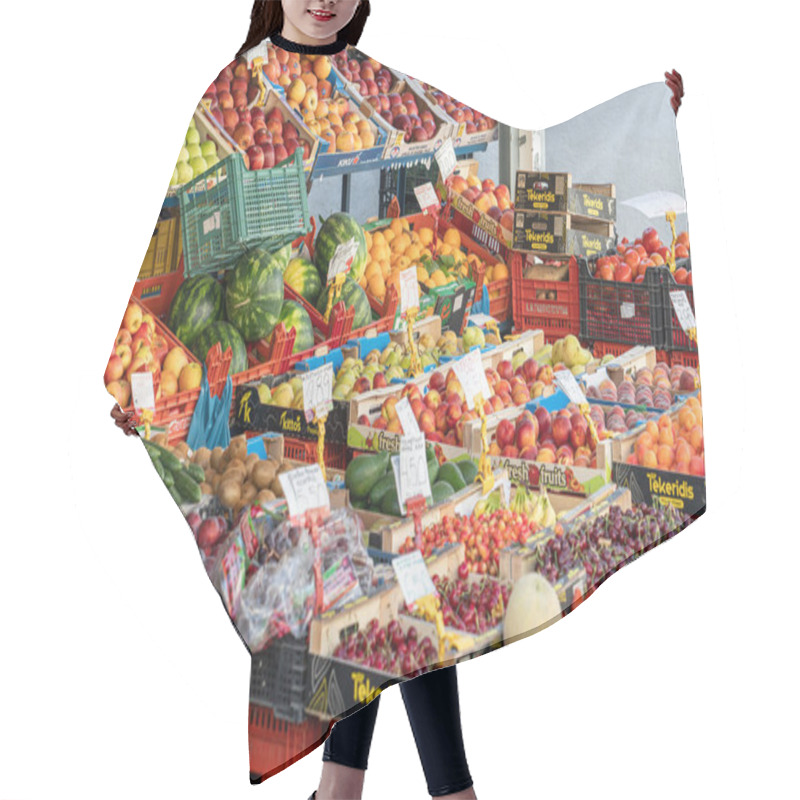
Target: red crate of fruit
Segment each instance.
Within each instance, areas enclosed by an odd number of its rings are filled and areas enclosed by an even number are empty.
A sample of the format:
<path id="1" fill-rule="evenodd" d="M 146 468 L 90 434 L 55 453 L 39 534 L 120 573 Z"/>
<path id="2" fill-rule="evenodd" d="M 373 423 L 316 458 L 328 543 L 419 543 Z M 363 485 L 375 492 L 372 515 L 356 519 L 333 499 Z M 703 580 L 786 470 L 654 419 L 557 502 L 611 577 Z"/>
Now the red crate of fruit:
<path id="1" fill-rule="evenodd" d="M 556 256 L 549 259 L 563 266 L 566 261 L 567 272 L 564 280 L 548 280 L 524 276 L 529 258 L 525 253 L 512 252 L 511 264 L 513 321 L 516 330 L 540 329 L 544 332 L 546 341 L 551 342 L 570 334 L 578 335 L 580 331 L 580 302 L 578 265 L 574 256 Z"/>
<path id="2" fill-rule="evenodd" d="M 248 734 L 250 757 L 250 783 L 258 783 L 281 771 L 306 755 L 321 744 L 332 722 L 308 716 L 304 722 L 296 724 L 278 719 L 270 708 L 249 704 Z"/>
<path id="3" fill-rule="evenodd" d="M 317 442 L 312 440 L 306 440 L 289 437 L 284 437 L 284 455 L 286 459 L 311 464 L 318 463 Z M 345 443 L 335 443 L 327 442 L 324 444 L 323 459 L 326 467 L 337 470 L 345 470 L 347 466 L 347 447 Z"/>
<path id="4" fill-rule="evenodd" d="M 691 263 L 687 260 L 678 262 L 678 269 L 674 275 L 668 270 L 664 270 L 662 281 L 664 294 L 663 303 L 665 322 L 666 349 L 672 351 L 682 351 L 697 355 L 697 343 L 689 338 L 682 328 L 674 309 L 670 295 L 671 291 L 684 291 L 694 313 L 694 305 L 693 286 L 689 283 L 685 283 L 686 276 L 691 276 Z M 682 282 L 676 281 L 675 274 L 683 278 Z"/>
<path id="5" fill-rule="evenodd" d="M 631 349 L 631 345 L 600 341 L 595 341 L 592 347 L 593 357 L 600 359 L 607 355 L 619 356 Z M 656 350 L 656 359 L 657 363 L 662 362 L 671 365 L 669 355 L 666 351 L 660 350 Z"/>

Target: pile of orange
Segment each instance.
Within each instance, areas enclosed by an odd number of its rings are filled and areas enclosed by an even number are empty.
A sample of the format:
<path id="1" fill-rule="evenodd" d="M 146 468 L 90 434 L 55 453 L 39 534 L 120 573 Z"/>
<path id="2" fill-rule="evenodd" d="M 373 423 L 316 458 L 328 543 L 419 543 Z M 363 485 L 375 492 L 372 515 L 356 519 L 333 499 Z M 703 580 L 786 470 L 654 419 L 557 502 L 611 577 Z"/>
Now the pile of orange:
<path id="1" fill-rule="evenodd" d="M 644 427 L 644 431 L 637 436 L 633 452 L 626 459 L 628 464 L 698 476 L 705 476 L 704 457 L 704 444 L 701 401 L 699 396 L 689 397 L 686 402 L 675 415 L 664 414 L 657 420 L 648 420 Z"/>
<path id="2" fill-rule="evenodd" d="M 397 217 L 387 227 L 373 231 L 365 231 L 368 254 L 367 266 L 359 284 L 379 302 L 384 303 L 388 286 L 394 285 L 399 297 L 399 274 L 408 268 L 416 267 L 419 284 L 428 289 L 444 286 L 452 280 L 444 271 L 436 266 L 435 259 L 440 256 L 449 255 L 453 257 L 456 266 L 450 272 L 465 277 L 484 263 L 477 255 L 464 253 L 460 232 L 454 227 L 449 228 L 441 239 L 432 227 L 412 226 L 407 218 Z M 430 264 L 430 271 L 425 267 Z"/>

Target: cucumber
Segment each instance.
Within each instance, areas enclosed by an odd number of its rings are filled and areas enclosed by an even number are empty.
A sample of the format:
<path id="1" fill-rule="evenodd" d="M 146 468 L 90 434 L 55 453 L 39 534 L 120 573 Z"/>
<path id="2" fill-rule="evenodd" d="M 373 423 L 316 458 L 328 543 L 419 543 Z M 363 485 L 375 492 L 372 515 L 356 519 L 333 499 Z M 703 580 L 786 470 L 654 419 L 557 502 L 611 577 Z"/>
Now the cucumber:
<path id="1" fill-rule="evenodd" d="M 202 491 L 200 486 L 185 469 L 174 473 L 175 483 L 175 488 L 185 500 L 184 502 L 193 503 L 198 503 L 202 498 Z"/>
<path id="2" fill-rule="evenodd" d="M 167 472 L 157 457 L 151 457 L 151 461 L 157 473 L 162 481 L 165 481 Z"/>
<path id="3" fill-rule="evenodd" d="M 182 505 L 185 502 L 174 486 L 169 486 L 168 489 L 173 499 L 178 505 Z"/>
<path id="4" fill-rule="evenodd" d="M 205 472 L 202 467 L 198 464 L 191 463 L 186 468 L 186 469 L 192 478 L 199 483 L 203 483 L 205 480 Z"/>
<path id="5" fill-rule="evenodd" d="M 151 453 L 153 452 L 157 453 L 160 460 L 164 467 L 173 473 L 183 469 L 183 465 L 177 457 L 167 449 L 153 443 L 145 440 L 145 445 Z"/>
<path id="6" fill-rule="evenodd" d="M 394 472 L 393 470 L 377 482 L 370 492 L 366 504 L 367 508 L 376 510 L 380 508 L 382 500 L 388 491 L 396 488 Z"/>
<path id="7" fill-rule="evenodd" d="M 467 486 L 458 467 L 453 462 L 447 462 L 439 469 L 438 480 L 439 482 L 443 481 L 449 484 L 455 492 L 461 491 Z"/>
<path id="8" fill-rule="evenodd" d="M 478 474 L 478 467 L 472 459 L 464 459 L 459 461 L 454 462 L 459 469 L 464 480 L 467 485 L 475 482 Z"/>

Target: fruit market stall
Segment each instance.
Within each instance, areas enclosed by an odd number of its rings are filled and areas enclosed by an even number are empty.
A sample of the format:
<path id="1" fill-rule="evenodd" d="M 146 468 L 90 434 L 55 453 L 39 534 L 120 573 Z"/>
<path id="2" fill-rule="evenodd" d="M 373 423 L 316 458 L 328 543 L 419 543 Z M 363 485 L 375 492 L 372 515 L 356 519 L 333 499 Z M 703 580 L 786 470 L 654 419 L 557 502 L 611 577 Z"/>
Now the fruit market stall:
<path id="1" fill-rule="evenodd" d="M 470 158 L 457 146 L 482 147 L 498 141 L 498 124 L 443 92 L 351 50 L 339 57 L 297 56 L 272 47 L 247 61 L 236 61 L 221 73 L 194 114 L 162 212 L 109 357 L 103 383 L 120 405 L 135 414 L 148 458 L 193 532 L 206 570 L 252 657 L 250 700 L 251 774 L 271 774 L 321 742 L 331 722 L 401 680 L 490 651 L 551 624 L 573 609 L 613 572 L 679 531 L 706 508 L 703 413 L 688 232 L 671 228 L 672 241 L 654 229 L 618 230 L 616 177 L 579 182 L 580 165 L 565 164 L 561 172 L 519 171 L 504 183 L 496 166 Z M 414 192 L 418 207 L 403 214 L 395 196 L 384 214 L 379 190 L 358 200 L 365 213 L 342 212 L 320 188 L 327 176 L 408 163 L 417 158 L 435 164 L 437 177 Z"/>

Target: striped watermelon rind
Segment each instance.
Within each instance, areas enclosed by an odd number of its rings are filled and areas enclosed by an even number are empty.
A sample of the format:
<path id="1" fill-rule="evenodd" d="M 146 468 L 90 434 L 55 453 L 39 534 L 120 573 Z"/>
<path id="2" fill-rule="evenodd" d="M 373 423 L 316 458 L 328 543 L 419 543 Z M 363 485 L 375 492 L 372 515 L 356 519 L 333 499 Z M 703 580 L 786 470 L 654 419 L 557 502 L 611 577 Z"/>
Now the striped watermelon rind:
<path id="1" fill-rule="evenodd" d="M 279 320 L 284 324 L 287 334 L 291 329 L 295 329 L 295 340 L 292 353 L 297 353 L 311 349 L 314 345 L 314 334 L 311 319 L 306 310 L 296 301 L 286 300 L 283 304 Z"/>
<path id="2" fill-rule="evenodd" d="M 322 284 L 315 265 L 309 260 L 300 257 L 291 259 L 284 274 L 284 282 L 309 303 L 315 306 L 322 289 Z"/>
<path id="3" fill-rule="evenodd" d="M 360 280 L 366 268 L 367 260 L 367 248 L 366 239 L 363 228 L 353 216 L 344 212 L 337 212 L 326 218 L 317 236 L 314 246 L 314 261 L 323 285 L 327 283 L 330 262 L 334 255 L 338 246 L 347 242 L 354 238 L 358 246 L 348 275 L 356 281 Z"/>
<path id="4" fill-rule="evenodd" d="M 217 321 L 206 326 L 196 339 L 191 350 L 201 362 L 205 362 L 208 352 L 215 343 L 219 342 L 224 353 L 229 345 L 232 350 L 232 356 L 229 374 L 234 375 L 247 369 L 248 365 L 246 346 L 242 337 L 236 328 L 231 323 L 224 321 Z"/>
<path id="5" fill-rule="evenodd" d="M 225 290 L 225 307 L 227 319 L 234 325 L 246 342 L 254 342 L 269 336 L 277 323 L 284 297 L 283 282 L 283 271 L 280 261 L 263 249 L 255 248 L 242 255 L 227 276 Z"/>
<path id="6" fill-rule="evenodd" d="M 185 280 L 179 287 L 171 303 L 168 318 L 168 326 L 178 339 L 191 349 L 195 339 L 207 325 L 222 319 L 224 310 L 224 291 L 220 282 L 211 275 L 200 275 Z"/>
<path id="7" fill-rule="evenodd" d="M 348 309 L 351 305 L 354 309 L 353 330 L 370 325 L 373 320 L 371 307 L 366 294 L 359 284 L 347 277 L 342 287 L 340 298 Z M 317 304 L 317 308 L 323 316 L 327 310 L 328 296 L 334 284 L 330 284 L 321 294 Z"/>

